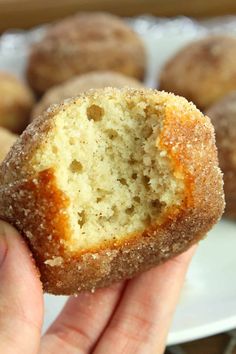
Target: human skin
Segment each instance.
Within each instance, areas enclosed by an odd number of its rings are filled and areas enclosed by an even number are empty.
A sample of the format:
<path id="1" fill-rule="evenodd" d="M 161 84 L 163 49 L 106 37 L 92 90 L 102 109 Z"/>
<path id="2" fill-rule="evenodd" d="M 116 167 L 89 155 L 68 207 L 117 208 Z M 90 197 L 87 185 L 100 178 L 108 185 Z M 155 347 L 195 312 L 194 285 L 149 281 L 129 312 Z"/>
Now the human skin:
<path id="1" fill-rule="evenodd" d="M 0 354 L 52 354 L 56 353 L 65 354 L 102 354 L 106 353 L 121 354 L 162 354 L 165 348 L 166 338 L 188 267 L 196 246 L 175 258 L 132 279 L 92 293 L 83 293 L 70 298 L 62 311 L 46 333 L 42 337 L 41 332 L 44 312 L 43 305 L 43 293 L 39 275 L 30 252 L 22 238 L 14 228 L 4 222 L 0 221 Z"/>

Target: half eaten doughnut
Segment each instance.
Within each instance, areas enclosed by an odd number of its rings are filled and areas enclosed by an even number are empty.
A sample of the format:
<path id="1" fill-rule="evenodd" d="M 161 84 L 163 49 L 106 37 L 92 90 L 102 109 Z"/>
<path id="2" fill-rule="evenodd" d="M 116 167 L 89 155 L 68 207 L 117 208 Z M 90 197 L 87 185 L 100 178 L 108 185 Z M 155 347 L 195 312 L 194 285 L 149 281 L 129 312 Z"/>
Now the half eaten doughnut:
<path id="1" fill-rule="evenodd" d="M 35 120 L 26 130 L 7 156 L 0 169 L 0 216 L 15 225 L 28 241 L 38 266 L 45 291 L 56 294 L 70 294 L 105 286 L 122 279 L 127 279 L 184 251 L 202 238 L 223 213 L 224 203 L 222 176 L 218 166 L 213 127 L 208 118 L 183 98 L 149 89 L 144 90 L 107 88 L 89 91 L 50 110 Z"/>

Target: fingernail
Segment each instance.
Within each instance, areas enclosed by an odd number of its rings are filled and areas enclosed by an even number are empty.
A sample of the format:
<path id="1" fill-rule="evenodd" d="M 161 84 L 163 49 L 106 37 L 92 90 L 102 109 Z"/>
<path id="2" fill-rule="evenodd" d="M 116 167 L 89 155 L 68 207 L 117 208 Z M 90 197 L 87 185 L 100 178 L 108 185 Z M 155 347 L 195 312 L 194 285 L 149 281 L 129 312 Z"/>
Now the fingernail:
<path id="1" fill-rule="evenodd" d="M 6 236 L 1 234 L 0 237 L 0 268 L 4 262 L 5 257 L 6 255 L 7 249 L 7 245 L 5 237 Z"/>

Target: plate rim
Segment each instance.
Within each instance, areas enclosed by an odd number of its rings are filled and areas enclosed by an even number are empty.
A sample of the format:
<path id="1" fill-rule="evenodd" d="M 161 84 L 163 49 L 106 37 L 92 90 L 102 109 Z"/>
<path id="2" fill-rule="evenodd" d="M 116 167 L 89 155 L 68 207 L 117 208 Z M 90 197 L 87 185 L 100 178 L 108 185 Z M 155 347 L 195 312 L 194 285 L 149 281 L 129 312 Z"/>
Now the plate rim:
<path id="1" fill-rule="evenodd" d="M 181 344 L 187 342 L 193 341 L 199 339 L 205 338 L 210 336 L 220 334 L 218 333 L 226 332 L 232 330 L 236 328 L 236 314 L 232 316 L 224 318 L 217 321 L 213 321 L 209 323 L 209 322 L 202 325 L 197 326 L 177 331 L 170 331 L 167 340 L 167 346 Z"/>

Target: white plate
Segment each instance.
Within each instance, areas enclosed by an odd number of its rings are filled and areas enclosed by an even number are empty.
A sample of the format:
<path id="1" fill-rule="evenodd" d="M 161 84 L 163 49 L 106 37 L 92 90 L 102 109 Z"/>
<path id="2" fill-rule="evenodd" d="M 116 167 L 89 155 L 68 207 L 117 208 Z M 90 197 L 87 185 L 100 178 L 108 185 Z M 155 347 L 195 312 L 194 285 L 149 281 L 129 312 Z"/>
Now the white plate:
<path id="1" fill-rule="evenodd" d="M 236 227 L 236 223 L 224 220 L 222 220 L 209 233 L 207 238 L 199 244 L 199 248 L 193 260 L 187 275 L 186 281 L 169 336 L 168 341 L 169 344 L 176 344 L 181 342 L 188 341 L 236 328 Z"/>
<path id="2" fill-rule="evenodd" d="M 236 224 L 228 221 L 221 221 L 209 234 L 206 240 L 202 241 L 191 265 L 168 339 L 168 344 L 176 344 L 225 331 L 236 327 Z M 143 38 L 147 48 L 148 56 L 148 62 L 147 84 L 152 87 L 157 87 L 157 77 L 161 67 L 167 58 L 188 42 L 204 35 L 209 31 L 214 32 L 230 31 L 236 33 L 236 19 L 231 17 L 199 24 L 186 18 L 179 18 L 172 20 L 149 18 L 144 17 L 130 21 Z M 0 68 L 13 72 L 22 77 L 23 74 L 29 43 L 41 35 L 42 29 L 29 32 L 9 33 L 0 39 Z M 66 297 L 57 297 L 45 295 L 45 316 L 44 331 L 56 316 L 66 301 Z"/>

